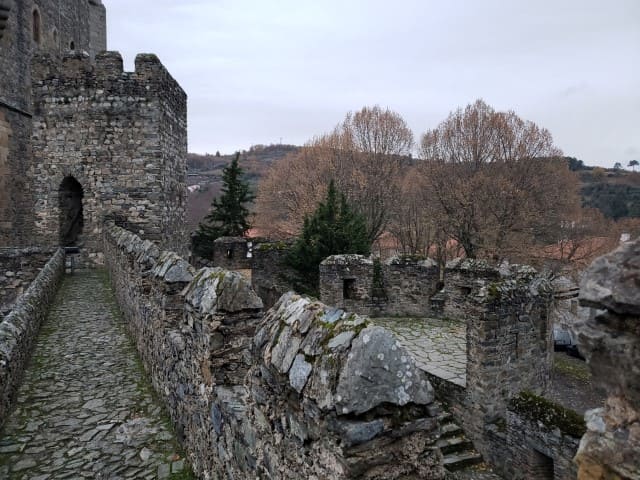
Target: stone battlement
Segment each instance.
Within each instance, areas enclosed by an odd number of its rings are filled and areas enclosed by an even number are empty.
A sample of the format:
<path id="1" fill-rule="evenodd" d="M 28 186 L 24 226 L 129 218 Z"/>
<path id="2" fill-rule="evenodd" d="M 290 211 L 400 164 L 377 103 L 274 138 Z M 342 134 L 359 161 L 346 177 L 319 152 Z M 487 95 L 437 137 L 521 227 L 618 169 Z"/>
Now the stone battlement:
<path id="1" fill-rule="evenodd" d="M 35 236 L 40 244 L 84 247 L 82 253 L 96 263 L 101 263 L 100 234 L 104 220 L 111 219 L 143 236 L 180 251 L 185 247 L 184 211 L 186 202 L 187 100 L 185 93 L 155 55 L 145 54 L 136 56 L 136 72 L 124 72 L 119 52 L 103 52 L 97 55 L 94 62 L 85 52 L 68 52 L 60 58 L 46 53 L 35 56 L 33 62 L 33 163 L 29 171 L 35 207 Z"/>
<path id="2" fill-rule="evenodd" d="M 175 79 L 171 75 L 156 55 L 145 53 L 137 54 L 135 61 L 135 72 L 124 72 L 122 55 L 116 51 L 104 51 L 96 55 L 94 60 L 85 51 L 66 51 L 61 57 L 47 52 L 35 54 L 32 60 L 32 79 L 35 90 L 45 86 L 44 91 L 49 92 L 53 91 L 61 93 L 65 89 L 71 89 L 78 83 L 91 87 L 95 87 L 99 96 L 107 95 L 114 89 L 120 91 L 128 87 L 135 88 L 142 86 L 148 91 L 166 95 L 168 91 L 178 103 L 186 103 L 186 94 Z"/>
<path id="3" fill-rule="evenodd" d="M 390 330 L 369 324 L 369 319 L 340 310 L 289 291 L 263 317 L 262 302 L 242 275 L 219 268 L 204 268 L 196 271 L 181 257 L 114 225 L 104 228 L 104 255 L 118 299 L 154 387 L 166 404 L 199 478 L 216 478 L 217 472 L 226 472 L 229 478 L 280 478 L 339 479 L 372 478 L 388 480 L 406 477 L 444 479 L 443 461 L 436 443 L 441 432 L 432 387 L 406 350 L 398 344 Z"/>

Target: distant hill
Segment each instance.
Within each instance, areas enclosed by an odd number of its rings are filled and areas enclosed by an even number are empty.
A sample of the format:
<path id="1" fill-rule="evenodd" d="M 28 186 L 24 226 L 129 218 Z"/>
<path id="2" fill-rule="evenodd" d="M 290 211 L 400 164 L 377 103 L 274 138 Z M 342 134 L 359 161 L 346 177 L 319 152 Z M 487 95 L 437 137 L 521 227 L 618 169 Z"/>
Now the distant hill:
<path id="1" fill-rule="evenodd" d="M 201 154 L 189 153 L 187 157 L 188 175 L 187 183 L 191 190 L 188 197 L 187 218 L 187 223 L 190 230 L 194 230 L 209 210 L 213 198 L 219 196 L 222 183 L 222 172 L 224 167 L 231 162 L 235 154 Z M 289 145 L 279 144 L 275 145 L 256 145 L 247 150 L 241 151 L 240 166 L 245 170 L 247 179 L 252 185 L 255 193 L 260 178 L 264 175 L 271 164 L 290 153 L 297 151 L 300 147 Z"/>
<path id="2" fill-rule="evenodd" d="M 577 172 L 581 184 L 580 188 L 583 206 L 600 209 L 606 217 L 617 220 L 623 218 L 640 217 L 640 172 L 635 172 L 586 166 L 579 160 L 572 157 L 565 157 L 571 169 Z M 187 158 L 188 168 L 188 184 L 191 189 L 198 188 L 188 194 L 187 223 L 190 230 L 195 230 L 198 224 L 207 213 L 214 197 L 219 196 L 223 169 L 232 159 L 235 154 L 204 154 L 189 153 Z M 256 145 L 247 150 L 241 152 L 240 164 L 247 174 L 247 178 L 256 192 L 258 183 L 271 164 L 289 154 L 300 150 L 299 146 L 277 144 L 279 145 Z"/>
<path id="3" fill-rule="evenodd" d="M 581 161 L 567 156 L 571 169 L 578 173 L 581 184 L 580 190 L 583 206 L 598 209 L 608 218 L 616 220 L 626 218 L 640 218 L 640 173 L 621 169 L 607 169 L 600 167 L 592 167 L 583 165 Z"/>

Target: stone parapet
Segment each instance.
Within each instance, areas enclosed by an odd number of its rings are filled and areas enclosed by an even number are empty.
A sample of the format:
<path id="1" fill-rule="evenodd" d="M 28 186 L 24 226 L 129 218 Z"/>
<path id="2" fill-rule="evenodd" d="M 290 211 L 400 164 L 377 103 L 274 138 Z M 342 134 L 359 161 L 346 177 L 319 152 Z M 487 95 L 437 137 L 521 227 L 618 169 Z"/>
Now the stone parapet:
<path id="1" fill-rule="evenodd" d="M 39 247 L 26 247 L 24 248 L 0 248 L 0 318 L 10 312 L 13 307 L 14 302 L 21 296 L 38 274 L 42 268 L 50 259 L 57 249 L 43 249 Z"/>
<path id="2" fill-rule="evenodd" d="M 10 313 L 0 321 L 0 427 L 4 421 L 14 400 L 35 340 L 42 322 L 46 316 L 64 272 L 64 251 L 60 248 L 50 259 L 31 283 L 23 295 L 19 297 Z"/>
<path id="3" fill-rule="evenodd" d="M 586 358 L 592 373 L 593 382 L 609 393 L 605 406 L 586 412 L 587 433 L 582 438 L 576 460 L 579 466 L 579 480 L 640 479 L 640 248 L 640 238 L 623 245 L 613 252 L 595 260 L 585 273 L 580 288 L 580 301 L 583 306 L 596 309 L 595 314 L 575 326 L 580 351 Z"/>
<path id="4" fill-rule="evenodd" d="M 112 224 L 104 229 L 105 258 L 118 299 L 154 387 L 166 403 L 177 432 L 184 443 L 195 471 L 202 478 L 219 478 L 220 471 L 230 478 L 395 479 L 410 477 L 444 479 L 441 455 L 435 445 L 440 433 L 431 384 L 388 330 L 370 325 L 367 319 L 288 292 L 264 317 L 262 313 L 263 304 L 243 275 L 218 268 L 193 269 L 180 257 Z"/>

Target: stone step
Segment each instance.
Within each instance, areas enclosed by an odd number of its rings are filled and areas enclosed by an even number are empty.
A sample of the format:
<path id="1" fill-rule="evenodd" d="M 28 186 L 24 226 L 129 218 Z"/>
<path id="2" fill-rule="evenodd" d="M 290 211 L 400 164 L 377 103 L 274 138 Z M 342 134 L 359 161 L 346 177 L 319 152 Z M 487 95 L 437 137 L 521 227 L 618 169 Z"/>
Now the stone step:
<path id="1" fill-rule="evenodd" d="M 453 418 L 451 413 L 444 411 L 442 413 L 437 416 L 438 420 L 441 425 L 445 423 L 447 423 L 453 421 Z"/>
<path id="2" fill-rule="evenodd" d="M 446 469 L 450 471 L 454 471 L 458 470 L 474 465 L 481 463 L 483 460 L 481 455 L 475 451 L 468 451 L 448 454 L 444 456 L 443 462 Z"/>
<path id="3" fill-rule="evenodd" d="M 457 424 L 453 423 L 446 423 L 441 426 L 441 438 L 448 438 L 456 436 L 464 435 L 462 430 Z"/>
<path id="4" fill-rule="evenodd" d="M 444 456 L 448 454 L 465 451 L 469 451 L 473 450 L 473 443 L 467 439 L 464 435 L 460 435 L 454 437 L 444 438 L 440 438 L 437 443 L 437 445 L 440 449 Z"/>

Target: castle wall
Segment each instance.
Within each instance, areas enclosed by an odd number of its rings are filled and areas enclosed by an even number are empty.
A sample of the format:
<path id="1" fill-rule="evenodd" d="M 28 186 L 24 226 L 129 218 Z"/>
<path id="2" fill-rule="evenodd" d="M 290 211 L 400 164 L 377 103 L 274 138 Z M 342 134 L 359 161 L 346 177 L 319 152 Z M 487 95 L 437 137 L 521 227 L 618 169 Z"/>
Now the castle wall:
<path id="1" fill-rule="evenodd" d="M 31 59 L 33 54 L 45 52 L 58 54 L 73 43 L 77 50 L 86 50 L 92 56 L 106 48 L 106 15 L 104 6 L 97 0 L 1 0 L 0 5 L 0 16 L 6 16 L 0 37 L 0 124 L 0 246 L 16 246 L 33 245 L 33 201 L 30 185 L 25 181 L 28 169 L 32 166 L 31 140 L 33 107 L 31 97 Z M 39 18 L 39 41 L 34 41 L 34 10 Z"/>
<path id="2" fill-rule="evenodd" d="M 0 320 L 13 309 L 14 302 L 21 296 L 38 274 L 42 268 L 51 257 L 54 251 L 50 249 L 30 248 L 0 248 Z"/>
<path id="3" fill-rule="evenodd" d="M 485 454 L 489 448 L 486 425 L 504 420 L 509 400 L 525 390 L 541 395 L 545 393 L 550 382 L 553 350 L 549 311 L 552 298 L 552 289 L 549 283 L 527 267 L 514 266 L 511 271 L 495 279 L 493 272 L 483 279 L 482 268 L 479 274 L 472 261 L 467 261 L 444 276 L 454 284 L 469 285 L 473 277 L 473 289 L 463 297 L 455 297 L 456 308 L 464 312 L 467 324 L 467 392 L 462 418 L 466 432 L 470 435 L 480 452 Z"/>
<path id="4" fill-rule="evenodd" d="M 28 173 L 35 198 L 36 239 L 42 245 L 57 245 L 60 237 L 60 187 L 65 177 L 72 177 L 82 186 L 83 228 L 78 243 L 93 261 L 101 264 L 101 231 L 104 218 L 109 218 L 145 237 L 182 253 L 186 248 L 186 234 L 183 220 L 186 201 L 186 95 L 154 55 L 137 55 L 135 72 L 122 72 L 122 59 L 117 52 L 105 52 L 98 55 L 94 66 L 85 53 L 66 54 L 60 62 L 48 55 L 35 57 L 33 71 L 34 114 L 33 145 L 34 162 Z"/>
<path id="5" fill-rule="evenodd" d="M 247 270 L 252 268 L 252 258 L 248 256 L 249 249 L 247 240 L 242 237 L 219 237 L 214 241 L 213 250 L 213 255 L 212 264 L 221 268 L 234 271 Z"/>
<path id="6" fill-rule="evenodd" d="M 19 297 L 12 311 L 4 318 L 0 320 L 0 428 L 6 419 L 14 400 L 41 324 L 46 316 L 64 272 L 64 251 L 59 248 L 42 269 L 23 295 Z"/>
<path id="7" fill-rule="evenodd" d="M 291 249 L 291 244 L 280 241 L 276 242 L 258 242 L 254 243 L 252 251 L 252 287 L 263 301 L 265 308 L 271 308 L 280 298 L 284 294 L 294 288 L 291 282 L 295 276 L 295 272 L 285 264 L 285 259 Z"/>
<path id="8" fill-rule="evenodd" d="M 439 436 L 438 411 L 433 404 L 433 390 L 404 348 L 398 348 L 394 336 L 383 328 L 369 326 L 366 318 L 349 314 L 292 293 L 284 296 L 263 318 L 261 300 L 241 275 L 216 268 L 204 268 L 196 272 L 185 260 L 115 225 L 104 230 L 105 257 L 117 298 L 156 391 L 164 401 L 197 475 L 201 478 L 269 478 L 352 479 L 445 478 L 441 455 L 435 445 Z"/>
<path id="9" fill-rule="evenodd" d="M 484 451 L 485 458 L 503 478 L 518 480 L 534 479 L 539 480 L 575 480 L 577 476 L 577 466 L 572 462 L 578 447 L 581 436 L 568 432 L 564 429 L 549 423 L 547 418 L 536 418 L 528 412 L 516 411 L 511 405 L 507 411 L 504 421 L 499 428 L 495 428 L 487 432 L 488 446 Z"/>
<path id="10" fill-rule="evenodd" d="M 407 260 L 397 260 L 377 266 L 368 258 L 357 255 L 335 255 L 324 260 L 320 267 L 321 300 L 329 304 L 367 314 L 401 316 L 436 317 L 465 321 L 467 346 L 466 387 L 461 387 L 450 382 L 430 376 L 440 399 L 447 404 L 477 448 L 487 459 L 502 461 L 492 453 L 496 450 L 496 437 L 491 435 L 490 425 L 506 421 L 508 401 L 525 389 L 540 395 L 546 391 L 551 375 L 553 340 L 549 313 L 552 299 L 552 285 L 529 267 L 516 265 L 497 269 L 481 261 L 463 260 L 450 263 L 445 271 L 443 289 L 437 267 L 429 263 Z"/>
<path id="11" fill-rule="evenodd" d="M 327 258 L 320 264 L 320 296 L 323 302 L 362 314 L 381 317 L 388 316 L 423 317 L 433 315 L 431 297 L 440 290 L 439 269 L 431 261 L 407 258 L 394 258 L 387 262 L 376 267 L 371 259 L 358 255 L 335 255 Z M 376 268 L 380 269 L 376 275 Z"/>

